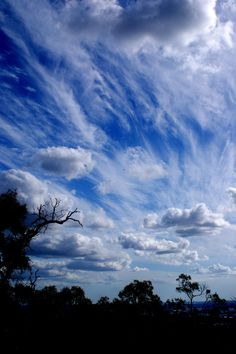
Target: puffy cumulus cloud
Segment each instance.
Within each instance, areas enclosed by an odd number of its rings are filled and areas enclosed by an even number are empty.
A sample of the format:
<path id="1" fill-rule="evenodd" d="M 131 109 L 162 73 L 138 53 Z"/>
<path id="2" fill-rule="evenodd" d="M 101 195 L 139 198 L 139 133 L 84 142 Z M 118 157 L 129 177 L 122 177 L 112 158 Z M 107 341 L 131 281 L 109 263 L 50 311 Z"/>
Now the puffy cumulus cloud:
<path id="1" fill-rule="evenodd" d="M 236 203 L 236 188 L 232 187 L 231 187 L 227 189 L 227 191 L 231 197 L 235 205 Z"/>
<path id="2" fill-rule="evenodd" d="M 31 246 L 32 250 L 32 256 L 43 257 L 59 258 L 68 260 L 66 267 L 70 269 L 98 271 L 104 271 L 121 270 L 129 267 L 131 260 L 128 254 L 121 252 L 116 252 L 107 249 L 99 238 L 95 237 L 91 238 L 77 233 L 78 234 L 64 235 L 65 234 L 48 235 L 37 239 L 33 241 Z"/>
<path id="3" fill-rule="evenodd" d="M 93 229 L 108 228 L 112 228 L 114 227 L 114 223 L 113 220 L 108 217 L 104 210 L 104 209 L 101 208 L 95 211 L 87 211 L 83 217 L 83 223 L 84 227 L 88 227 Z"/>
<path id="4" fill-rule="evenodd" d="M 165 239 L 157 240 L 144 234 L 139 234 L 139 235 L 131 233 L 127 234 L 123 233 L 119 236 L 119 242 L 123 248 L 127 249 L 131 248 L 135 250 L 150 251 L 156 254 L 164 254 L 177 253 L 189 247 L 189 240 L 182 240 L 182 239 L 178 242 L 171 241 Z"/>
<path id="5" fill-rule="evenodd" d="M 158 228 L 160 224 L 161 221 L 161 217 L 156 213 L 150 213 L 144 218 L 143 223 L 143 225 L 145 228 L 154 229 Z"/>
<path id="6" fill-rule="evenodd" d="M 188 45 L 200 39 L 204 39 L 208 41 L 211 36 L 216 37 L 215 33 L 225 27 L 217 16 L 216 9 L 216 0 L 155 0 L 133 0 L 126 2 L 111 0 L 83 0 L 78 3 L 73 0 L 67 8 L 64 15 L 66 19 L 67 26 L 74 32 L 86 38 L 93 38 L 102 34 L 112 36 L 122 41 L 127 42 L 139 43 L 148 38 L 152 38 L 160 45 L 170 45 L 175 44 Z"/>
<path id="7" fill-rule="evenodd" d="M 201 203 L 190 209 L 184 209 L 172 208 L 168 209 L 164 215 L 160 218 L 158 214 L 152 213 L 147 215 L 144 219 L 143 226 L 147 228 L 155 229 L 162 228 L 175 228 L 176 233 L 182 236 L 189 236 L 205 234 L 211 234 L 222 228 L 229 226 L 229 223 L 225 220 L 223 215 L 219 213 L 214 213 L 203 203 Z"/>
<path id="8" fill-rule="evenodd" d="M 236 274 L 236 269 L 235 267 L 233 268 L 229 266 L 221 265 L 223 264 L 217 263 L 219 264 L 214 264 L 207 267 L 202 267 L 197 269 L 196 272 L 202 274 L 216 274 L 220 275 L 221 274 L 223 275 Z"/>
<path id="9" fill-rule="evenodd" d="M 33 164 L 38 166 L 47 173 L 53 175 L 66 177 L 69 180 L 76 178 L 80 178 L 88 174 L 92 170 L 94 166 L 94 162 L 92 158 L 91 152 L 83 149 L 79 147 L 75 148 L 62 147 L 51 147 L 39 150 L 35 156 L 33 160 Z"/>
<path id="10" fill-rule="evenodd" d="M 180 239 L 176 242 L 170 240 L 162 239 L 158 240 L 151 237 L 144 233 L 139 234 L 129 233 L 122 233 L 118 239 L 118 241 L 124 249 L 133 249 L 136 255 L 141 256 L 155 256 L 158 261 L 162 263 L 179 265 L 180 264 L 189 264 L 197 261 L 200 259 L 197 251 L 189 249 L 190 245 L 189 241 L 185 239 Z"/>
<path id="11" fill-rule="evenodd" d="M 14 189 L 17 190 L 19 200 L 24 203 L 25 203 L 31 208 L 41 204 L 47 199 L 49 191 L 48 190 L 48 184 L 45 182 L 40 181 L 40 180 L 28 172 L 22 170 L 14 169 L 4 171 L 0 173 L 0 191 L 1 193 L 5 192 L 10 189 Z"/>
<path id="12" fill-rule="evenodd" d="M 163 177 L 167 174 L 163 164 L 158 163 L 142 148 L 138 146 L 138 147 L 129 148 L 124 155 L 122 163 L 124 167 L 127 171 L 130 176 L 142 182 L 152 181 Z"/>
<path id="13" fill-rule="evenodd" d="M 12 189 L 17 190 L 19 202 L 26 203 L 30 211 L 34 211 L 36 207 L 42 204 L 51 199 L 57 198 L 61 202 L 60 204 L 61 208 L 66 209 L 73 209 L 78 202 L 73 196 L 73 195 L 64 189 L 57 185 L 44 180 L 44 182 L 30 173 L 19 169 L 12 169 L 6 171 L 0 172 L 0 193 L 6 192 L 7 190 Z"/>
<path id="14" fill-rule="evenodd" d="M 128 268 L 131 262 L 129 256 L 125 253 L 123 257 L 119 257 L 114 255 L 106 258 L 107 259 L 99 259 L 93 258 L 89 260 L 90 259 L 77 259 L 73 261 L 71 261 L 68 265 L 68 269 L 74 269 L 92 271 L 120 271 L 126 268 Z"/>

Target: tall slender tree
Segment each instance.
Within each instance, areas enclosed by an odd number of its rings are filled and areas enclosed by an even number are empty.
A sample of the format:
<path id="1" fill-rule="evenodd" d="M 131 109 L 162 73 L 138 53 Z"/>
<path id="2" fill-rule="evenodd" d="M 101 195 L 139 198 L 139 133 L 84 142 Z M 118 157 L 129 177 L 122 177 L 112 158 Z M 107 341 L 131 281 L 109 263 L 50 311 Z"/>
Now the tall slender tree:
<path id="1" fill-rule="evenodd" d="M 183 273 L 179 275 L 180 276 L 176 279 L 178 282 L 178 286 L 176 287 L 176 291 L 180 293 L 183 293 L 189 298 L 190 302 L 190 310 L 192 314 L 193 308 L 193 301 L 195 297 L 198 297 L 203 295 L 208 290 L 205 284 L 201 284 L 197 282 L 193 282 L 191 276 Z"/>

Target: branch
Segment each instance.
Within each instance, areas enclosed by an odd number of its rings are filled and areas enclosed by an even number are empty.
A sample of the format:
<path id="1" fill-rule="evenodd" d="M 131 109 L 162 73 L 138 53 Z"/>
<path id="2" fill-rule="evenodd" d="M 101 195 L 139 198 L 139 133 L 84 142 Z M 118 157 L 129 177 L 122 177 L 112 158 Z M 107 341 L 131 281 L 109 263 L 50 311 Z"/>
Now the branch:
<path id="1" fill-rule="evenodd" d="M 197 297 L 202 295 L 204 292 L 208 290 L 206 285 L 204 284 L 200 284 L 199 287 L 199 291 L 198 289 L 199 293 L 198 294 L 194 294 L 193 298 L 194 297 Z"/>
<path id="2" fill-rule="evenodd" d="M 35 214 L 37 218 L 32 222 L 31 227 L 28 228 L 25 235 L 28 241 L 30 240 L 41 232 L 45 232 L 50 224 L 57 224 L 61 225 L 65 223 L 70 220 L 78 223 L 82 228 L 83 226 L 79 219 L 73 217 L 73 215 L 79 213 L 78 209 L 73 210 L 66 213 L 62 210 L 58 210 L 61 201 L 56 198 L 54 204 L 51 198 L 49 202 L 44 204 L 40 205 Z"/>

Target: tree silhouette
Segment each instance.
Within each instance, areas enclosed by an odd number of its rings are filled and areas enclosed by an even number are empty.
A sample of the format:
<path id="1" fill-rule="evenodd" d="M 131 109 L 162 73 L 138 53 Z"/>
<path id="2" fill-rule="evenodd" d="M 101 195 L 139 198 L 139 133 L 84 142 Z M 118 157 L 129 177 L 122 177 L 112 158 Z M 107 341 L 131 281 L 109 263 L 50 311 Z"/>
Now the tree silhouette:
<path id="1" fill-rule="evenodd" d="M 1 283 L 8 284 L 9 280 L 13 278 L 13 273 L 17 271 L 23 271 L 30 268 L 29 259 L 25 252 L 28 245 L 28 239 L 22 236 L 26 234 L 27 228 L 26 224 L 27 210 L 26 205 L 21 205 L 17 200 L 17 193 L 14 191 L 8 191 L 7 193 L 0 195 L 0 213 L 1 217 L 0 222 L 0 275 Z"/>
<path id="2" fill-rule="evenodd" d="M 165 306 L 166 306 L 168 310 L 178 313 L 181 312 L 185 310 L 185 301 L 183 299 L 179 298 L 174 298 L 176 299 L 170 299 L 172 300 L 169 299 L 166 301 Z"/>
<path id="3" fill-rule="evenodd" d="M 221 311 L 225 311 L 227 308 L 227 303 L 225 299 L 220 297 L 216 291 L 215 293 L 211 294 L 210 299 L 212 303 L 213 309 L 212 307 L 212 312 L 215 316 L 220 314 Z"/>
<path id="4" fill-rule="evenodd" d="M 33 279 L 31 262 L 27 252 L 29 250 L 31 240 L 41 233 L 46 231 L 49 226 L 53 224 L 59 224 L 61 225 L 70 220 L 76 222 L 82 227 L 81 221 L 73 217 L 78 211 L 77 209 L 70 211 L 66 211 L 60 208 L 60 200 L 57 199 L 53 200 L 52 199 L 38 207 L 35 213 L 29 213 L 26 204 L 21 204 L 17 199 L 17 192 L 10 190 L 8 192 L 0 195 L 0 213 L 1 217 L 0 222 L 0 283 L 1 287 L 7 287 L 25 277 L 25 271 L 30 273 L 29 282 L 35 285 L 36 278 Z"/>
<path id="5" fill-rule="evenodd" d="M 193 299 L 204 294 L 204 292 L 208 291 L 208 290 L 205 284 L 201 284 L 197 282 L 192 282 L 191 280 L 191 276 L 186 274 L 181 273 L 179 276 L 176 280 L 178 281 L 178 285 L 176 288 L 177 292 L 186 294 L 190 301 L 190 310 L 192 314 L 193 306 Z"/>
<path id="6" fill-rule="evenodd" d="M 103 296 L 98 300 L 97 304 L 102 306 L 106 306 L 110 304 L 109 299 L 109 297 L 105 296 Z"/>
<path id="7" fill-rule="evenodd" d="M 126 286 L 125 286 L 123 290 L 119 292 L 118 297 L 122 300 L 120 301 L 125 302 L 131 304 L 145 304 L 149 302 L 156 301 L 159 299 L 158 295 L 154 295 L 153 292 L 153 286 L 151 282 L 152 281 L 144 281 L 134 280 L 134 281 Z"/>

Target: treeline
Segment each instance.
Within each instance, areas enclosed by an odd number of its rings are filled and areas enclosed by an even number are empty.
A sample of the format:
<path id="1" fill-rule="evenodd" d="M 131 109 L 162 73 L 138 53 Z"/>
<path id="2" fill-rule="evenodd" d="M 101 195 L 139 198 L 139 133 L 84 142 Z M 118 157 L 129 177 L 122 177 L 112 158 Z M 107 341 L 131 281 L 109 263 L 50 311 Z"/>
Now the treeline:
<path id="1" fill-rule="evenodd" d="M 40 352 L 83 352 L 82 347 L 87 351 L 99 350 L 109 349 L 111 345 L 117 348 L 111 350 L 138 350 L 143 344 L 148 351 L 152 349 L 154 345 L 165 346 L 166 350 L 176 350 L 176 345 L 184 338 L 184 344 L 196 342 L 201 345 L 220 348 L 227 354 L 234 346 L 234 335 L 236 328 L 236 318 L 225 318 L 221 316 L 227 310 L 227 303 L 221 299 L 214 302 L 215 293 L 212 299 L 212 306 L 198 310 L 193 306 L 192 312 L 189 303 L 180 298 L 168 300 L 163 303 L 157 295 L 153 293 L 153 287 L 151 282 L 134 280 L 118 293 L 118 297 L 111 301 L 106 296 L 102 297 L 94 304 L 86 296 L 83 289 L 79 286 L 65 287 L 58 291 L 55 286 L 47 286 L 41 289 L 36 289 L 30 285 L 16 284 L 8 288 L 8 296 L 5 300 L 1 299 L 0 308 L 1 317 L 0 324 L 0 348 L 2 352 L 11 353 L 32 352 L 32 348 Z"/>

